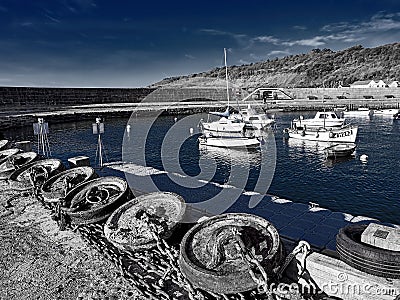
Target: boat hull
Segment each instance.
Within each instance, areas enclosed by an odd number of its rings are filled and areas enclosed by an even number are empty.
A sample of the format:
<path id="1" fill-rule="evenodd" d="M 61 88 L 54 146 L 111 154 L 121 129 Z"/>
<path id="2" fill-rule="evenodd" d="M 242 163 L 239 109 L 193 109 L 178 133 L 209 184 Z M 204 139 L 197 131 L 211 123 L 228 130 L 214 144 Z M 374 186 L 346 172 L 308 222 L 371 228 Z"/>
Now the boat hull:
<path id="1" fill-rule="evenodd" d="M 307 130 L 300 131 L 293 129 L 287 129 L 287 133 L 289 138 L 304 140 L 317 141 L 325 142 L 342 143 L 355 143 L 358 131 L 358 127 L 346 127 L 348 128 L 337 129 L 339 130 L 316 131 L 305 131 Z"/>
<path id="2" fill-rule="evenodd" d="M 269 120 L 265 121 L 245 121 L 247 127 L 249 127 L 253 129 L 260 130 L 264 130 L 271 127 L 275 122 L 274 120 Z"/>
<path id="3" fill-rule="evenodd" d="M 238 149 L 253 148 L 257 148 L 260 146 L 260 142 L 257 138 L 235 137 L 207 137 L 207 138 L 203 136 L 199 138 L 199 143 L 202 145 L 213 147 L 225 148 Z"/>
<path id="4" fill-rule="evenodd" d="M 360 111 L 344 111 L 343 114 L 346 117 L 368 117 L 374 114 L 374 112 L 372 111 L 366 111 L 362 110 Z"/>
<path id="5" fill-rule="evenodd" d="M 240 133 L 244 130 L 245 123 L 237 120 L 233 121 L 230 120 L 225 118 L 221 118 L 219 121 L 209 122 L 203 122 L 201 123 L 203 131 L 205 132 L 209 132 L 215 135 L 221 135 L 235 133 Z"/>
<path id="6" fill-rule="evenodd" d="M 374 110 L 374 115 L 381 116 L 392 117 L 396 117 L 396 115 L 398 115 L 400 110 L 398 109 L 384 109 L 380 110 Z"/>
<path id="7" fill-rule="evenodd" d="M 348 143 L 344 144 L 339 144 L 328 147 L 325 149 L 325 153 L 328 158 L 333 158 L 350 156 L 353 154 L 356 148 L 356 144 L 351 143 Z"/>

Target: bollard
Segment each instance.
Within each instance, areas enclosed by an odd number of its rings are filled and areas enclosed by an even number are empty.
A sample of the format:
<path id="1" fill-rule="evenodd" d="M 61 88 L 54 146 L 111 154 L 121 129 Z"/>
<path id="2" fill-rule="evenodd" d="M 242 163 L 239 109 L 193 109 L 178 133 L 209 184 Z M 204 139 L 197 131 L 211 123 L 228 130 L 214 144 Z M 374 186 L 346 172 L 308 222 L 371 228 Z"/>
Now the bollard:
<path id="1" fill-rule="evenodd" d="M 70 168 L 73 168 L 83 166 L 90 166 L 90 161 L 89 157 L 85 156 L 76 156 L 78 157 L 73 157 L 68 159 L 68 161 Z"/>
<path id="2" fill-rule="evenodd" d="M 15 142 L 15 148 L 17 148 L 25 152 L 29 152 L 32 151 L 32 145 L 31 141 L 21 141 L 19 142 Z"/>

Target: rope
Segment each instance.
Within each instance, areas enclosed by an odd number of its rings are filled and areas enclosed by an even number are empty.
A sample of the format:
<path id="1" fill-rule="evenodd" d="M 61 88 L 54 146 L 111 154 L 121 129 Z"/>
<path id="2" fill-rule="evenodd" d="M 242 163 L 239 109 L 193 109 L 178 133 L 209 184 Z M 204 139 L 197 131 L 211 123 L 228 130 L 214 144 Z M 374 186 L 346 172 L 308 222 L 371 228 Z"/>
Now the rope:
<path id="1" fill-rule="evenodd" d="M 304 253 L 303 254 L 300 259 L 300 267 L 298 275 L 302 275 L 305 269 L 305 260 L 310 251 L 311 248 L 308 242 L 304 241 L 300 241 L 298 244 L 287 257 L 284 263 L 280 269 L 277 274 L 278 278 L 282 278 L 283 273 L 292 260 L 295 258 L 297 254 L 302 253 Z"/>

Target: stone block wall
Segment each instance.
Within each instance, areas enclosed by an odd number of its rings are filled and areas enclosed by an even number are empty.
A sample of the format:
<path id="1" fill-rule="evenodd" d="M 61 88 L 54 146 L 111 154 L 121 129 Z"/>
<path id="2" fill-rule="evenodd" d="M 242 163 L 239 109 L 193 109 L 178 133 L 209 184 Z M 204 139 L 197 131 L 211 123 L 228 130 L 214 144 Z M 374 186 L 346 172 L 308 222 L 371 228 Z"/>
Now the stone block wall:
<path id="1" fill-rule="evenodd" d="M 298 88 L 284 89 L 296 99 L 308 99 L 309 96 L 315 96 L 319 99 L 323 99 L 325 97 L 329 97 L 336 100 L 338 96 L 344 96 L 348 99 L 365 99 L 371 97 L 373 97 L 369 99 L 382 99 L 380 100 L 391 99 L 385 96 L 390 96 L 394 98 L 400 98 L 400 88 L 352 88 L 346 87 L 342 88 Z"/>
<path id="2" fill-rule="evenodd" d="M 60 107 L 65 106 L 91 104 L 112 103 L 137 103 L 155 89 L 141 88 L 134 88 L 130 89 L 118 88 L 48 88 L 26 87 L 0 87 L 0 105 L 4 107 L 12 107 L 16 108 L 23 107 L 36 107 L 55 106 Z"/>

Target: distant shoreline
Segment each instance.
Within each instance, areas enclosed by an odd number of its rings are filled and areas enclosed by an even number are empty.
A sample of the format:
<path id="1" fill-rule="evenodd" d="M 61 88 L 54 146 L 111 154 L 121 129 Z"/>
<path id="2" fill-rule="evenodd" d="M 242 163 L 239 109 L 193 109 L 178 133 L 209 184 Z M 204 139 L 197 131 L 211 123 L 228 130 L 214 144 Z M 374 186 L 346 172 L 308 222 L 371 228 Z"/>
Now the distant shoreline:
<path id="1" fill-rule="evenodd" d="M 221 110 L 227 105 L 227 101 L 195 101 L 191 102 L 183 102 L 175 103 L 171 102 L 155 103 L 119 103 L 99 104 L 83 105 L 70 107 L 50 108 L 27 108 L 23 111 L 16 110 L 0 113 L 0 125 L 1 131 L 5 132 L 16 127 L 28 126 L 37 121 L 37 118 L 43 118 L 50 123 L 58 123 L 73 122 L 83 120 L 93 120 L 97 117 L 129 117 L 135 111 L 143 115 L 149 114 L 159 111 L 164 115 L 185 115 L 199 113 L 206 113 L 210 111 Z M 257 101 L 261 105 L 268 111 L 308 111 L 319 110 L 324 108 L 331 109 L 347 107 L 351 110 L 363 106 L 373 109 L 388 108 L 400 108 L 400 98 L 394 98 L 392 99 L 323 99 L 311 100 L 307 99 L 279 100 Z M 243 101 L 243 105 L 247 104 Z"/>

